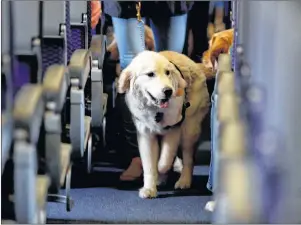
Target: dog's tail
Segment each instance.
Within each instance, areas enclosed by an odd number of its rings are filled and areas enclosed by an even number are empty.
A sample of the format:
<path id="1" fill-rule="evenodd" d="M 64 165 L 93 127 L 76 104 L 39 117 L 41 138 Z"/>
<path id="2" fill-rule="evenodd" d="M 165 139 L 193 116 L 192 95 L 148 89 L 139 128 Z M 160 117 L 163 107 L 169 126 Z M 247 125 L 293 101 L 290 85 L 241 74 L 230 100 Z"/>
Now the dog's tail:
<path id="1" fill-rule="evenodd" d="M 197 63 L 198 68 L 203 72 L 207 80 L 209 80 L 215 78 L 216 71 L 212 68 L 211 67 L 207 67 L 202 63 Z"/>

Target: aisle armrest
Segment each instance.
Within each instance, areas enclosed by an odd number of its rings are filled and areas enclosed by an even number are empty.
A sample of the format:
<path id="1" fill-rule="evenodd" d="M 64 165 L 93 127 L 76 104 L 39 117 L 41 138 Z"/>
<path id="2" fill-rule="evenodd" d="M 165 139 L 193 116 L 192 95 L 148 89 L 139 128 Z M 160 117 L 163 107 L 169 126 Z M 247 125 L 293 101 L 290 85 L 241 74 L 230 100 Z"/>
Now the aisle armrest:
<path id="1" fill-rule="evenodd" d="M 46 165 L 47 171 L 51 177 L 51 190 L 57 193 L 61 186 L 61 177 L 63 172 L 61 162 L 61 112 L 65 101 L 67 89 L 66 74 L 66 70 L 65 66 L 61 65 L 51 65 L 46 71 L 45 77 L 43 83 L 44 97 L 46 104 L 46 112 L 44 116 L 46 136 L 45 137 L 46 161 Z"/>
<path id="2" fill-rule="evenodd" d="M 69 68 L 69 73 L 71 81 L 70 99 L 71 105 L 71 113 L 70 132 L 70 136 L 72 147 L 73 156 L 77 158 L 84 156 L 85 148 L 85 103 L 84 90 L 86 82 L 90 73 L 91 67 L 91 56 L 90 51 L 81 49 L 77 49 L 73 54 L 70 61 Z"/>

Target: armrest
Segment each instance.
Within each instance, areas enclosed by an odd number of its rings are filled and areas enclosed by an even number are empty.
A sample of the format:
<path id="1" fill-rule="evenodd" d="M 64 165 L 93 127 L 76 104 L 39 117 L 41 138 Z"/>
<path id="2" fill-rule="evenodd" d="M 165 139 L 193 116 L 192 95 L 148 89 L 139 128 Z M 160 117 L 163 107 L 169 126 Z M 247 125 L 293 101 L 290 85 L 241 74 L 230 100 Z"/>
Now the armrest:
<path id="1" fill-rule="evenodd" d="M 47 201 L 48 189 L 50 184 L 50 180 L 48 176 L 42 175 L 38 175 L 40 176 L 37 176 L 36 184 L 37 204 L 39 208 L 40 209 L 44 209 Z"/>
<path id="2" fill-rule="evenodd" d="M 217 85 L 217 90 L 218 94 L 229 93 L 234 93 L 235 91 L 235 80 L 234 73 L 232 72 L 224 72 L 220 73 L 220 78 L 217 80 L 219 81 Z"/>
<path id="3" fill-rule="evenodd" d="M 84 88 L 91 69 L 91 55 L 90 51 L 82 49 L 77 49 L 72 55 L 70 60 L 69 67 L 69 72 L 70 80 L 75 78 L 79 80 L 79 84 L 80 88 Z"/>
<path id="4" fill-rule="evenodd" d="M 35 142 L 37 141 L 39 136 L 41 123 L 43 117 L 44 109 L 43 94 L 43 90 L 41 85 L 28 84 L 23 86 L 17 94 L 15 101 L 13 112 L 14 124 L 16 129 L 23 129 L 29 133 L 29 137 L 27 137 L 30 141 Z"/>
<path id="5" fill-rule="evenodd" d="M 221 71 L 231 71 L 231 66 L 232 66 L 231 62 L 232 60 L 230 55 L 228 54 L 220 54 L 218 58 L 218 70 Z"/>
<path id="6" fill-rule="evenodd" d="M 85 27 L 85 24 L 83 23 L 70 23 L 70 26 L 79 27 Z"/>
<path id="7" fill-rule="evenodd" d="M 54 111 L 58 113 L 60 113 L 64 105 L 65 100 L 67 91 L 67 83 L 66 70 L 65 66 L 61 65 L 52 65 L 46 70 L 43 83 L 44 98 L 46 102 L 53 102 L 55 103 L 55 107 Z"/>
<path id="8" fill-rule="evenodd" d="M 239 120 L 240 118 L 239 106 L 239 102 L 240 100 L 238 96 L 231 94 L 224 94 L 220 96 L 219 97 L 217 108 L 217 118 L 221 124 L 222 123 L 227 122 L 235 120 Z"/>

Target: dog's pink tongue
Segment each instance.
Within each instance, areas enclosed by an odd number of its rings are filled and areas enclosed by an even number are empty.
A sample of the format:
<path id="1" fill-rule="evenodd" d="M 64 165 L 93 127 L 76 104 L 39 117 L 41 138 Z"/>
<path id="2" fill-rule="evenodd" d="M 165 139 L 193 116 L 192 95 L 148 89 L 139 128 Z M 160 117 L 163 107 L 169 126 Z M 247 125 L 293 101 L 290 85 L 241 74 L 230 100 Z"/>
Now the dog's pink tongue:
<path id="1" fill-rule="evenodd" d="M 160 108 L 167 108 L 169 104 L 170 103 L 166 102 L 164 103 L 160 103 Z"/>

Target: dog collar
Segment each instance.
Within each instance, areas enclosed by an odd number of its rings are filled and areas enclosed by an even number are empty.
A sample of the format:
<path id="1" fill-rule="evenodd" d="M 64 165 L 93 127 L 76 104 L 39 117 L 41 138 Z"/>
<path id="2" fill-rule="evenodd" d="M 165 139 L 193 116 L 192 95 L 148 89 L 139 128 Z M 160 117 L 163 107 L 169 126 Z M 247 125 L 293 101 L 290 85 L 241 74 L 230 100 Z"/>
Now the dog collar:
<path id="1" fill-rule="evenodd" d="M 180 121 L 173 125 L 164 127 L 165 130 L 171 129 L 180 126 L 182 124 L 185 118 L 186 112 L 186 110 L 189 106 L 190 108 L 190 102 L 186 102 L 187 96 L 186 87 L 185 90 L 185 97 L 184 102 L 182 108 L 182 119 Z M 162 121 L 164 114 L 163 112 L 157 112 L 156 117 L 155 115 L 155 120 L 158 124 L 161 120 Z M 184 80 L 184 77 L 180 69 L 174 63 L 170 61 L 175 67 L 178 70 Z"/>

